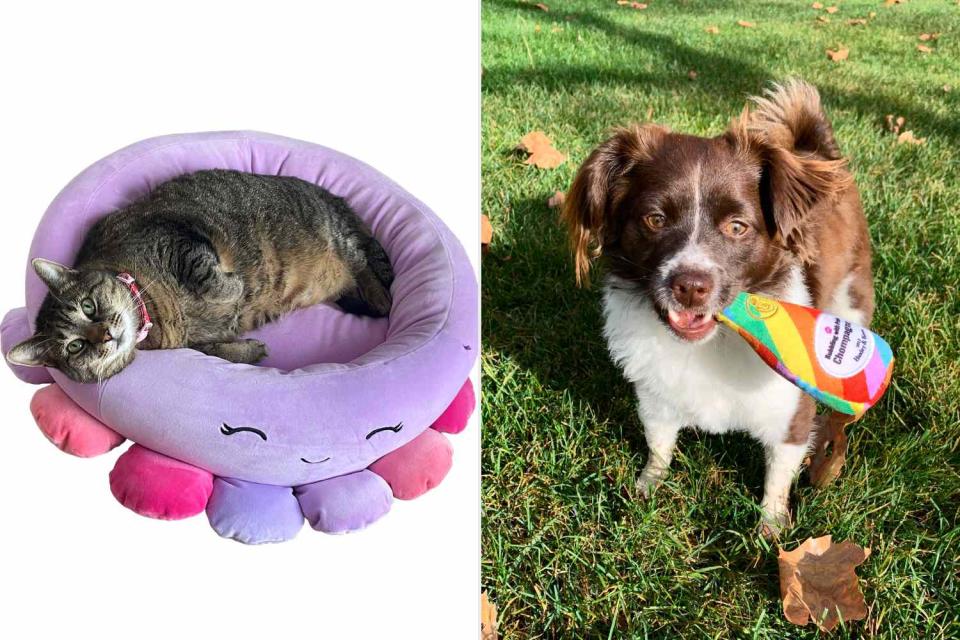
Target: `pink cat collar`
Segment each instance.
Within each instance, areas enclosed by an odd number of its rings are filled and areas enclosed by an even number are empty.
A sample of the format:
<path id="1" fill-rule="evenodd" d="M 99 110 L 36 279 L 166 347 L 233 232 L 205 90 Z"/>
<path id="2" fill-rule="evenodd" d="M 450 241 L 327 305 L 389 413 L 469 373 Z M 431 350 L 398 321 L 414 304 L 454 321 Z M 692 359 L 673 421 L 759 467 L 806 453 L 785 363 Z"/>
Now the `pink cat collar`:
<path id="1" fill-rule="evenodd" d="M 116 277 L 127 286 L 138 306 L 141 324 L 136 337 L 136 343 L 139 343 L 146 339 L 149 332 L 153 325 L 140 291 L 133 276 L 126 272 L 121 272 Z"/>

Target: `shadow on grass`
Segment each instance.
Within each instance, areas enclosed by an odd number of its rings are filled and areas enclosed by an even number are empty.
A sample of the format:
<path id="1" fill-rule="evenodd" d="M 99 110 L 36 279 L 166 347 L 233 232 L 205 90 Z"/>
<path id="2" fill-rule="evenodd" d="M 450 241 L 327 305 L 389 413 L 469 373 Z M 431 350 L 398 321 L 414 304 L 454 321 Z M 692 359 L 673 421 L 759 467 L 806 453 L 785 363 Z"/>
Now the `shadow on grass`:
<path id="1" fill-rule="evenodd" d="M 636 68 L 611 68 L 598 65 L 558 62 L 527 69 L 505 68 L 494 65 L 484 68 L 483 92 L 494 94 L 508 91 L 519 86 L 531 86 L 553 91 L 565 91 L 584 85 L 636 86 L 641 93 L 648 88 L 663 89 L 676 89 L 690 85 L 683 73 L 690 68 L 698 70 L 697 91 L 716 100 L 718 108 L 732 109 L 731 116 L 744 104 L 748 95 L 756 94 L 774 80 L 769 70 L 748 61 L 749 52 L 742 50 L 739 56 L 704 51 L 676 41 L 672 37 L 617 23 L 597 14 L 581 11 L 568 11 L 555 14 L 572 22 L 601 32 L 622 42 L 625 46 L 655 52 L 663 61 L 661 68 L 670 70 L 661 74 Z M 960 118 L 946 117 L 937 114 L 927 107 L 928 96 L 885 96 L 877 86 L 870 86 L 869 92 L 842 89 L 821 80 L 818 85 L 826 103 L 835 108 L 855 111 L 867 119 L 874 119 L 879 123 L 884 114 L 908 114 L 913 125 L 923 131 L 933 131 L 955 142 L 960 141 Z M 544 13 L 534 6 L 513 0 L 488 0 L 487 4 L 529 13 L 541 18 Z M 695 11 L 695 3 L 684 4 L 682 12 L 687 15 Z M 956 100 L 951 95 L 943 99 Z"/>

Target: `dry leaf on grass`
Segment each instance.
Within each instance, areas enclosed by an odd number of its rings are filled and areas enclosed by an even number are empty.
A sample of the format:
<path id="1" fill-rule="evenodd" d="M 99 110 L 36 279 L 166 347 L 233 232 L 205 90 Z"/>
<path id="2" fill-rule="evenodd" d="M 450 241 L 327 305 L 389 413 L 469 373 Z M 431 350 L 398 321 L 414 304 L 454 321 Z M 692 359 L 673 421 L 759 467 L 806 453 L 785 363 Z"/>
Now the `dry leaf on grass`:
<path id="1" fill-rule="evenodd" d="M 826 49 L 826 54 L 832 61 L 837 62 L 842 61 L 847 59 L 849 55 L 849 48 L 839 48 L 835 50 Z"/>
<path id="2" fill-rule="evenodd" d="M 696 70 L 690 69 L 692 70 L 689 70 L 687 75 L 690 80 L 696 80 L 698 76 L 698 72 Z"/>
<path id="3" fill-rule="evenodd" d="M 482 592 L 481 597 L 481 640 L 497 640 L 498 636 L 496 613 L 496 605 L 489 601 L 486 592 Z"/>
<path id="4" fill-rule="evenodd" d="M 898 136 L 897 141 L 898 144 L 903 144 L 920 145 L 925 144 L 926 138 L 921 138 L 917 137 L 913 134 L 912 130 L 908 130 L 903 132 Z"/>
<path id="5" fill-rule="evenodd" d="M 929 53 L 934 52 L 932 48 L 925 45 L 919 44 L 916 47 L 917 50 L 922 53 Z"/>
<path id="6" fill-rule="evenodd" d="M 850 541 L 833 544 L 829 535 L 816 538 L 809 538 L 795 550 L 788 552 L 781 549 L 778 556 L 780 579 L 780 589 L 785 618 L 794 624 L 805 625 L 811 620 L 824 631 L 829 631 L 836 627 L 841 618 L 845 621 L 865 619 L 867 612 L 864 597 L 859 587 L 855 567 L 863 563 L 870 554 L 870 549 L 861 547 Z"/>
<path id="7" fill-rule="evenodd" d="M 817 21 L 823 23 L 829 23 L 830 19 L 826 16 L 822 15 L 818 16 L 817 17 Z"/>
<path id="8" fill-rule="evenodd" d="M 738 20 L 737 23 L 740 26 L 746 28 L 753 28 L 757 25 L 755 23 L 743 20 Z"/>
<path id="9" fill-rule="evenodd" d="M 552 209 L 561 207 L 565 200 L 565 193 L 561 191 L 557 191 L 547 200 L 548 207 Z"/>
<path id="10" fill-rule="evenodd" d="M 542 3 L 536 3 L 535 7 L 545 12 L 547 12 L 550 10 L 548 6 L 546 4 Z"/>
<path id="11" fill-rule="evenodd" d="M 547 169 L 552 169 L 557 167 L 565 161 L 566 156 L 555 149 L 547 136 L 541 131 L 535 131 L 525 135 L 520 141 L 519 148 L 530 155 L 525 161 L 526 164 L 531 164 L 540 168 Z"/>
<path id="12" fill-rule="evenodd" d="M 712 25 L 705 28 L 705 32 L 706 32 L 710 34 L 717 34 L 719 33 L 719 29 L 716 25 Z"/>
<path id="13" fill-rule="evenodd" d="M 637 10 L 642 10 L 647 9 L 648 5 L 643 3 L 637 2 L 630 2 L 630 7 Z"/>
<path id="14" fill-rule="evenodd" d="M 481 248 L 485 251 L 492 240 L 493 234 L 493 229 L 491 223 L 486 215 L 481 215 L 481 230 L 480 234 L 481 240 Z"/>
<path id="15" fill-rule="evenodd" d="M 826 7 L 826 12 L 830 14 L 834 14 L 834 13 L 838 12 L 839 8 L 836 6 Z"/>
<path id="16" fill-rule="evenodd" d="M 892 114 L 887 114 L 885 117 L 885 122 L 887 130 L 895 134 L 899 134 L 901 129 L 905 123 L 905 118 L 902 116 L 895 116 Z"/>
<path id="17" fill-rule="evenodd" d="M 822 9 L 824 5 L 822 3 L 818 2 L 814 2 L 811 6 L 812 6 L 812 8 L 817 10 Z"/>
<path id="18" fill-rule="evenodd" d="M 938 32 L 934 33 L 923 33 L 918 36 L 919 40 L 923 41 L 927 41 L 934 40 L 938 39 L 941 34 Z"/>
<path id="19" fill-rule="evenodd" d="M 851 26 L 860 25 L 867 25 L 867 19 L 863 18 L 859 18 L 855 19 L 847 19 L 846 24 Z"/>

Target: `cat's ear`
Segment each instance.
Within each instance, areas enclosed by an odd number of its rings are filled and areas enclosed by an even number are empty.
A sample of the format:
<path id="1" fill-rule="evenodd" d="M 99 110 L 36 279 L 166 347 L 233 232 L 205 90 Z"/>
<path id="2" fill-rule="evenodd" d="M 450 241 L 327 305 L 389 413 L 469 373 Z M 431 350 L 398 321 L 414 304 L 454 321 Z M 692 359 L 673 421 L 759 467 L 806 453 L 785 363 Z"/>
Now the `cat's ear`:
<path id="1" fill-rule="evenodd" d="M 54 364 L 49 356 L 51 347 L 53 343 L 48 337 L 41 335 L 36 335 L 12 347 L 5 357 L 11 364 L 30 367 L 43 366 L 51 366 Z"/>
<path id="2" fill-rule="evenodd" d="M 78 277 L 79 272 L 73 269 L 53 261 L 40 258 L 36 258 L 32 262 L 33 267 L 37 274 L 50 290 L 59 292 L 64 290 L 70 285 L 75 283 Z"/>

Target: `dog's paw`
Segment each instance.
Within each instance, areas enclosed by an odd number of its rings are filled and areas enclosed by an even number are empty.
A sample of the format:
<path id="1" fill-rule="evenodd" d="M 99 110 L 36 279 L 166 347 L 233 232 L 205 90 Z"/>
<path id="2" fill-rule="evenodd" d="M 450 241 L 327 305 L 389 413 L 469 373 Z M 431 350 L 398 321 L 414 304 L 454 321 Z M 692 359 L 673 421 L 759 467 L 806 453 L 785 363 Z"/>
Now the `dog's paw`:
<path id="1" fill-rule="evenodd" d="M 787 529 L 791 523 L 789 511 L 780 511 L 772 513 L 765 510 L 761 518 L 760 525 L 760 533 L 766 540 L 773 541 L 778 539 L 783 530 Z"/>
<path id="2" fill-rule="evenodd" d="M 643 472 L 637 480 L 635 484 L 637 490 L 644 499 L 649 499 L 661 482 L 661 478 Z"/>

